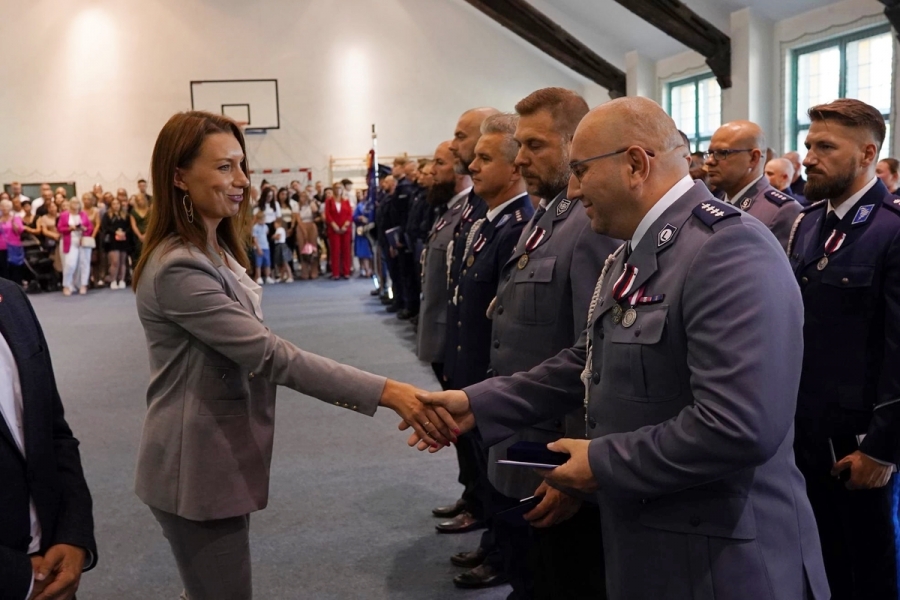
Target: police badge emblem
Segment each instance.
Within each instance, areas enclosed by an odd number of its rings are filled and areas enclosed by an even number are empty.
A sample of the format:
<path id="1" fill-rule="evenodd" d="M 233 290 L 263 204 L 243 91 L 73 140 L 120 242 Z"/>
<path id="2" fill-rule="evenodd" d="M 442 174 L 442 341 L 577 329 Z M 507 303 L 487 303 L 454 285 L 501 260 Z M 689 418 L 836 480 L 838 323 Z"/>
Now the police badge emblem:
<path id="1" fill-rule="evenodd" d="M 752 199 L 748 197 L 743 200 L 740 205 L 740 208 L 745 211 L 750 207 L 752 203 Z"/>

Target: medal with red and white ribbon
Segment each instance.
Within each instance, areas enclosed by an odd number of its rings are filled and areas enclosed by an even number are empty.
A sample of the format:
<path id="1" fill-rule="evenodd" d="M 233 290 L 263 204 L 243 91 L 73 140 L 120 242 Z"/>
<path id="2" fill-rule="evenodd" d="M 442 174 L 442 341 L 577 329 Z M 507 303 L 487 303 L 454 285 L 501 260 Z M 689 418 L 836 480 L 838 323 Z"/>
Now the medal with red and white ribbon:
<path id="1" fill-rule="evenodd" d="M 545 229 L 540 227 L 536 227 L 529 236 L 526 241 L 525 248 L 527 252 L 533 251 L 541 242 L 544 238 L 546 233 Z"/>
<path id="2" fill-rule="evenodd" d="M 842 245 L 846 237 L 846 232 L 840 232 L 836 229 L 834 229 L 826 241 L 824 249 L 824 255 L 817 264 L 817 269 L 820 271 L 824 270 L 828 264 L 830 255 L 837 251 Z"/>

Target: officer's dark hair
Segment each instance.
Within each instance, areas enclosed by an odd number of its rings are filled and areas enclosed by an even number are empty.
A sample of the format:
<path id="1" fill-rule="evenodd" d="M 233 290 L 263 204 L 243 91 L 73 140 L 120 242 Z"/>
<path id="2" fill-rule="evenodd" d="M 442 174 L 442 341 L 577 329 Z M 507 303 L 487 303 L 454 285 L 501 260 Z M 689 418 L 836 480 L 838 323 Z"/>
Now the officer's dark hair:
<path id="1" fill-rule="evenodd" d="M 352 185 L 353 181 L 347 178 L 345 178 L 341 180 L 340 183 L 345 186 L 350 185 Z"/>
<path id="2" fill-rule="evenodd" d="M 845 126 L 856 128 L 865 128 L 870 132 L 876 141 L 877 149 L 880 150 L 885 138 L 886 130 L 884 119 L 879 110 L 864 102 L 854 99 L 846 98 L 836 100 L 830 103 L 813 106 L 808 111 L 811 122 L 833 120 Z"/>
<path id="3" fill-rule="evenodd" d="M 556 87 L 550 87 L 541 89 L 531 93 L 515 105 L 515 111 L 520 116 L 530 116 L 542 110 L 548 110 L 553 118 L 556 129 L 567 141 L 571 141 L 578 124 L 589 111 L 588 104 L 580 95 L 568 89 Z"/>
<path id="4" fill-rule="evenodd" d="M 900 174 L 900 162 L 896 158 L 889 157 L 879 161 L 885 163 L 892 175 L 896 176 L 896 175 Z"/>

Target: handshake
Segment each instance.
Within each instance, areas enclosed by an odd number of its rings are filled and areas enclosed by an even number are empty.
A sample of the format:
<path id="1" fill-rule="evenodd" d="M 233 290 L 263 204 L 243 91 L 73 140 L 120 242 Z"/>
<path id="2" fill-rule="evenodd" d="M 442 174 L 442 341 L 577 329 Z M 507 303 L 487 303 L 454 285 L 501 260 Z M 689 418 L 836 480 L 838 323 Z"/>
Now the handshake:
<path id="1" fill-rule="evenodd" d="M 413 429 L 407 444 L 421 451 L 427 450 L 433 453 L 456 442 L 459 435 L 472 430 L 477 425 L 466 392 L 456 390 L 428 393 L 408 384 L 401 383 L 388 379 L 379 404 L 395 411 L 402 419 L 398 428 L 402 431 Z M 565 464 L 552 470 L 539 470 L 540 475 L 552 484 L 588 492 L 596 492 L 598 485 L 590 468 L 588 450 L 589 440 L 563 439 L 551 443 L 548 448 L 554 451 L 569 454 L 570 458 Z"/>

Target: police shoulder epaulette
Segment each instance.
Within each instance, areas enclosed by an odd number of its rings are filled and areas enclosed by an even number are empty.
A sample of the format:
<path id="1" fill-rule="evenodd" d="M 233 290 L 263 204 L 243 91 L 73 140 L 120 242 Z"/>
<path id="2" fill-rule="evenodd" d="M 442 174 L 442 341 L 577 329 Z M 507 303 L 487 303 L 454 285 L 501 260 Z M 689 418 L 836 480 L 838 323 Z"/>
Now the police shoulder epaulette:
<path id="1" fill-rule="evenodd" d="M 893 195 L 885 198 L 884 203 L 885 207 L 886 207 L 893 212 L 900 215 L 900 197 L 894 196 Z"/>
<path id="2" fill-rule="evenodd" d="M 788 202 L 794 199 L 787 194 L 775 189 L 771 189 L 763 193 L 767 200 L 779 207 Z"/>
<path id="3" fill-rule="evenodd" d="M 808 213 L 818 209 L 823 208 L 827 206 L 827 200 L 819 200 L 802 209 L 801 213 Z"/>
<path id="4" fill-rule="evenodd" d="M 693 215 L 700 219 L 706 225 L 711 228 L 718 222 L 727 218 L 740 215 L 741 211 L 729 204 L 716 200 L 711 200 L 703 202 L 692 210 Z"/>

